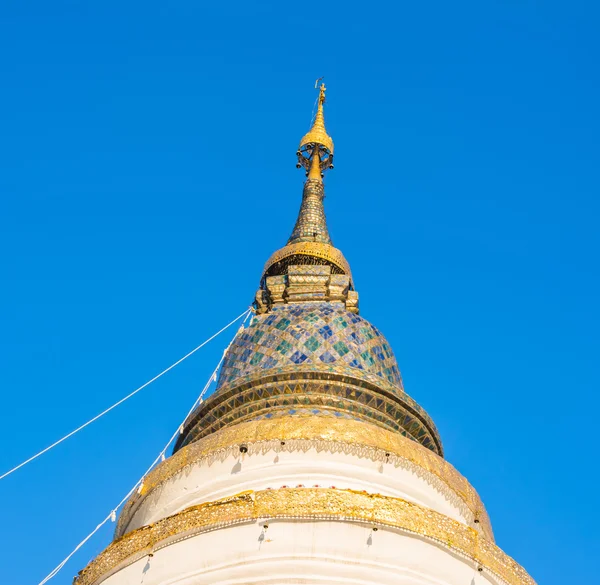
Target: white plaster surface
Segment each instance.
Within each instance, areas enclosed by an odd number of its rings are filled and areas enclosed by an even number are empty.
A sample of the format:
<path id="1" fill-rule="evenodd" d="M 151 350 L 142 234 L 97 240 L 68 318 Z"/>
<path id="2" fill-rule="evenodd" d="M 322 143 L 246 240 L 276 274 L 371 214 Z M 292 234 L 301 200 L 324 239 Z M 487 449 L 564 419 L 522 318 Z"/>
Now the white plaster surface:
<path id="1" fill-rule="evenodd" d="M 397 530 L 381 528 L 374 533 L 369 525 L 348 522 L 279 520 L 270 522 L 266 532 L 259 521 L 227 527 L 178 540 L 155 551 L 152 557 L 146 556 L 98 581 L 108 585 L 274 585 L 285 584 L 340 585 L 497 585 L 504 583 L 485 570 L 480 573 L 471 561 L 451 551 L 444 546 Z"/>
<path id="2" fill-rule="evenodd" d="M 263 453 L 229 455 L 223 459 L 210 462 L 206 460 L 192 466 L 148 494 L 134 510 L 134 514 L 125 528 L 126 532 L 174 514 L 194 505 L 230 496 L 246 490 L 302 486 L 307 487 L 314 486 L 361 490 L 404 499 L 434 510 L 470 526 L 474 526 L 472 514 L 458 497 L 438 478 L 430 474 L 417 474 L 411 464 L 397 466 L 352 454 L 318 451 L 313 448 L 307 451 L 271 451 Z"/>

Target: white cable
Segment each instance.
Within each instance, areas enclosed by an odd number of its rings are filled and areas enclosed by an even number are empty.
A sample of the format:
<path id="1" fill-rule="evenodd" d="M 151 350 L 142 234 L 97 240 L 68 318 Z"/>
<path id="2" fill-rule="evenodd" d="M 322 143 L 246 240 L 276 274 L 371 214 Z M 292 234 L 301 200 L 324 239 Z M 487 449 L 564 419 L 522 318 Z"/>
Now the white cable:
<path id="1" fill-rule="evenodd" d="M 116 517 L 116 512 L 131 496 L 136 490 L 142 486 L 145 478 L 154 467 L 159 460 L 164 460 L 164 455 L 166 451 L 175 438 L 180 434 L 180 429 L 184 426 L 186 421 L 200 402 L 208 389 L 225 358 L 229 349 L 234 341 L 243 329 L 244 324 L 247 320 L 251 313 L 251 309 L 249 309 L 229 324 L 226 328 L 246 314 L 246 316 L 241 327 L 236 333 L 234 337 L 225 350 L 215 369 L 209 378 L 201 393 L 197 398 L 181 424 L 155 459 L 150 466 L 126 495 L 101 523 L 97 525 L 95 529 L 79 543 L 71 553 L 54 569 L 38 584 L 44 585 L 54 577 L 66 564 L 77 551 L 106 523 Z"/>
<path id="2" fill-rule="evenodd" d="M 248 309 L 241 314 L 212 336 L 177 361 L 144 384 L 111 406 L 88 421 L 39 452 L 8 471 L 0 476 L 0 481 L 27 464 L 31 462 L 60 444 L 100 418 L 136 394 L 161 377 L 207 344 L 241 318 L 248 315 L 251 309 Z"/>
<path id="3" fill-rule="evenodd" d="M 176 434 L 182 434 L 182 429 L 186 424 L 188 418 L 193 411 L 203 400 L 205 394 L 213 381 L 217 382 L 217 374 L 231 346 L 237 337 L 243 330 L 246 322 L 252 313 L 249 309 L 241 326 L 232 340 L 224 351 L 222 356 L 217 365 L 197 399 L 196 401 L 184 419 L 183 423 L 179 428 Z"/>

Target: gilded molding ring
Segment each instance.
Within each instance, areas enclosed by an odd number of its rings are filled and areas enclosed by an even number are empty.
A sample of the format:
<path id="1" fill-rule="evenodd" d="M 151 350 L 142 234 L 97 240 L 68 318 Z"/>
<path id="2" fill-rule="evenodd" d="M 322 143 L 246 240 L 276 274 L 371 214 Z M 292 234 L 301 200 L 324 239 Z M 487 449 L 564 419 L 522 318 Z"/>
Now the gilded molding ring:
<path id="1" fill-rule="evenodd" d="M 427 473 L 436 478 L 452 492 L 471 511 L 485 537 L 493 542 L 494 538 L 489 518 L 483 504 L 476 491 L 470 484 L 452 465 L 432 451 L 413 440 L 404 437 L 395 432 L 365 422 L 346 419 L 311 417 L 305 418 L 282 417 L 244 422 L 220 430 L 182 448 L 151 471 L 144 480 L 141 492 L 133 495 L 126 503 L 120 515 L 115 535 L 122 536 L 139 503 L 154 490 L 180 472 L 204 459 L 231 449 L 236 450 L 242 442 L 248 446 L 250 453 L 272 447 L 282 450 L 299 448 L 293 441 L 311 441 L 317 448 L 352 453 L 398 465 L 401 460 L 410 463 L 416 473 Z"/>
<path id="2" fill-rule="evenodd" d="M 328 261 L 334 264 L 350 277 L 352 283 L 352 275 L 350 267 L 347 261 L 340 250 L 330 245 L 319 242 L 299 242 L 297 243 L 289 244 L 273 253 L 265 265 L 263 272 L 263 276 L 272 265 L 282 260 L 287 257 L 295 255 L 301 255 L 314 256 Z"/>
<path id="3" fill-rule="evenodd" d="M 316 521 L 324 520 L 366 523 L 382 528 L 389 527 L 415 534 L 432 541 L 472 560 L 482 569 L 490 572 L 510 585 L 535 585 L 534 581 L 523 568 L 494 544 L 479 535 L 477 531 L 433 510 L 400 499 L 354 491 L 328 488 L 283 488 L 278 490 L 249 491 L 227 498 L 191 507 L 179 513 L 131 532 L 111 544 L 82 571 L 74 582 L 78 585 L 95 585 L 115 571 L 164 546 L 168 546 L 175 537 L 188 538 L 202 532 L 237 524 L 269 519 L 286 519 Z"/>
<path id="4" fill-rule="evenodd" d="M 179 449 L 181 445 L 187 444 L 187 434 L 210 409 L 222 401 L 230 398 L 242 391 L 261 385 L 286 381 L 298 383 L 317 381 L 323 383 L 329 380 L 346 382 L 367 388 L 375 392 L 383 393 L 387 398 L 399 402 L 403 409 L 407 409 L 424 424 L 435 448 L 443 456 L 443 447 L 436 425 L 427 413 L 402 387 L 398 387 L 375 375 L 356 369 L 341 371 L 329 366 L 312 364 L 309 370 L 294 365 L 280 368 L 274 373 L 264 371 L 239 377 L 232 381 L 219 387 L 203 404 L 198 406 L 185 422 L 186 432 L 177 438 L 175 450 Z"/>

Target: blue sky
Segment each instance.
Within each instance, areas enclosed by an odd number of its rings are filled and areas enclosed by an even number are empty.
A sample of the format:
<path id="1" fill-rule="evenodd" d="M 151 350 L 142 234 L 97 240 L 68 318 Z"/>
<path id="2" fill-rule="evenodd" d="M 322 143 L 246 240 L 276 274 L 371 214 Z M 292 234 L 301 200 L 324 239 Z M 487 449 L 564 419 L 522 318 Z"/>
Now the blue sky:
<path id="1" fill-rule="evenodd" d="M 488 508 L 499 545 L 544 585 L 593 582 L 598 549 L 596 414 L 598 410 L 599 240 L 598 5 L 590 1 L 322 3 L 5 2 L 0 9 L 0 241 L 3 262 L 0 295 L 0 386 L 2 390 L 0 473 L 20 462 L 137 387 L 239 314 L 253 298 L 264 260 L 289 237 L 300 202 L 303 174 L 295 169 L 296 145 L 310 123 L 316 77 L 324 75 L 328 87 L 327 126 L 336 143 L 336 168 L 326 178 L 326 207 L 331 235 L 351 263 L 363 315 L 384 332 L 395 350 L 408 392 L 424 406 L 439 426 L 447 458 L 475 485 Z M 35 585 L 111 510 L 156 456 L 201 389 L 228 341 L 225 335 L 139 395 L 56 450 L 0 482 L 4 532 L 0 558 L 3 584 Z M 112 527 L 105 527 L 51 583 L 69 585 L 74 574 L 109 543 Z"/>

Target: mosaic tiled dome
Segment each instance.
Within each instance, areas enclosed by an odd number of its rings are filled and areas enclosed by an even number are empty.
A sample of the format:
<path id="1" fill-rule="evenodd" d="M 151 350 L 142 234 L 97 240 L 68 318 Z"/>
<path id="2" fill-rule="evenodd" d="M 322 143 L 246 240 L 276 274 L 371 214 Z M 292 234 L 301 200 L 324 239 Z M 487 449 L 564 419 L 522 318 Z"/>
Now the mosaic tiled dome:
<path id="1" fill-rule="evenodd" d="M 370 323 L 358 315 L 348 312 L 341 304 L 325 303 L 274 306 L 272 313 L 255 316 L 249 328 L 235 340 L 229 351 L 221 372 L 218 388 L 257 371 L 296 365 L 301 368 L 313 365 L 327 365 L 344 366 L 378 376 L 402 391 L 402 381 L 395 357 L 385 337 Z"/>
<path id="2" fill-rule="evenodd" d="M 371 324 L 357 314 L 347 310 L 341 302 L 312 302 L 276 305 L 267 313 L 254 316 L 250 325 L 238 335 L 230 347 L 221 370 L 216 392 L 191 415 L 176 445 L 176 450 L 226 426 L 260 418 L 312 416 L 346 418 L 369 422 L 402 434 L 441 454 L 441 443 L 434 424 L 427 414 L 403 389 L 400 373 L 393 353 L 385 337 Z"/>

